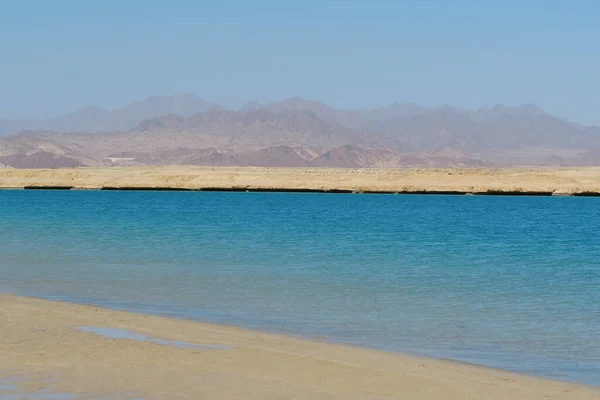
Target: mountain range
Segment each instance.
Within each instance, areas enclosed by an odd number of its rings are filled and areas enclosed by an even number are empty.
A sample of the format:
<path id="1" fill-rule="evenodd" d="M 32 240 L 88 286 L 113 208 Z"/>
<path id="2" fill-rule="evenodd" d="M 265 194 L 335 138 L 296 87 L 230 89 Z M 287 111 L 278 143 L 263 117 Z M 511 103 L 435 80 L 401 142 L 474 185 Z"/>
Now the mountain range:
<path id="1" fill-rule="evenodd" d="M 249 103 L 238 110 L 229 109 L 189 94 L 171 96 L 154 96 L 110 112 L 94 105 L 57 118 L 32 121 L 0 120 L 0 164 L 14 168 L 66 167 L 112 165 L 206 165 L 348 167 L 447 167 L 600 165 L 600 128 L 580 125 L 552 115 L 530 104 L 513 107 L 499 105 L 473 110 L 466 110 L 453 107 L 426 108 L 413 104 L 394 104 L 383 108 L 363 110 L 340 110 L 320 102 L 296 97 L 269 104 Z"/>
<path id="2" fill-rule="evenodd" d="M 24 131 L 36 131 L 40 130 L 75 133 L 91 133 L 125 131 L 134 127 L 144 120 L 170 114 L 176 114 L 186 117 L 213 108 L 220 108 L 217 104 L 209 102 L 190 94 L 182 94 L 173 96 L 152 96 L 142 101 L 138 101 L 119 109 L 110 111 L 98 106 L 89 106 L 59 117 L 40 120 L 16 120 L 0 119 L 0 137 Z"/>

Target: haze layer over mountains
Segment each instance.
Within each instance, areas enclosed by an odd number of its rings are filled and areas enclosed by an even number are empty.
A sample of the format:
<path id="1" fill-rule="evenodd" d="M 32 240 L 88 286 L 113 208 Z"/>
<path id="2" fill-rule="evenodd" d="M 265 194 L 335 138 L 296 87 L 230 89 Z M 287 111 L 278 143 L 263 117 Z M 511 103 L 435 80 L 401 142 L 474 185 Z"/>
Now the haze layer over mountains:
<path id="1" fill-rule="evenodd" d="M 250 103 L 238 110 L 229 109 L 189 94 L 171 96 L 154 96 L 113 111 L 94 106 L 85 108 L 57 118 L 42 120 L 0 120 L 0 166 L 19 168 L 46 168 L 88 166 L 134 165 L 288 166 L 293 167 L 472 167 L 495 166 L 575 166 L 600 165 L 600 128 L 584 126 L 553 116 L 532 105 L 509 107 L 498 105 L 473 111 L 448 106 L 430 109 L 411 104 L 393 104 L 388 107 L 365 110 L 340 110 L 319 102 L 296 97 L 269 104 Z"/>

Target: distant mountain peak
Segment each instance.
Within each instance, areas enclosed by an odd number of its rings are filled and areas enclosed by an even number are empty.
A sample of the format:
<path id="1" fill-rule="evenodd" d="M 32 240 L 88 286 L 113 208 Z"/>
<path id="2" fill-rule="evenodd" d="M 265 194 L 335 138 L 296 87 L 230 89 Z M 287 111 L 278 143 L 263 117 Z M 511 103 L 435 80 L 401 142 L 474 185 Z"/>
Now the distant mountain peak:
<path id="1" fill-rule="evenodd" d="M 278 102 L 267 105 L 268 108 L 286 108 L 294 110 L 301 110 L 319 108 L 323 107 L 332 108 L 325 104 L 318 101 L 312 100 L 297 96 L 293 96 Z"/>
<path id="2" fill-rule="evenodd" d="M 515 115 L 521 114 L 536 115 L 540 115 L 547 114 L 545 111 L 533 104 L 529 103 L 525 103 L 515 107 L 498 104 L 491 107 L 483 107 L 476 111 L 479 112 L 500 114 Z"/>
<path id="3" fill-rule="evenodd" d="M 106 109 L 96 105 L 90 105 L 74 111 L 65 115 L 61 118 L 66 118 L 70 116 L 88 116 L 92 117 L 101 116 L 105 116 L 111 112 Z"/>
<path id="4" fill-rule="evenodd" d="M 310 100 L 300 96 L 291 96 L 281 101 L 281 103 L 285 103 L 289 102 L 294 103 L 317 103 L 321 104 L 320 102 L 312 100 Z"/>
<path id="5" fill-rule="evenodd" d="M 256 101 L 249 101 L 241 107 L 240 106 L 240 111 L 245 112 L 258 109 L 262 107 L 262 105 L 260 102 Z"/>
<path id="6" fill-rule="evenodd" d="M 536 114 L 534 115 L 546 114 L 545 111 L 533 104 L 529 103 L 526 103 L 521 105 L 517 108 L 522 112 L 528 114 Z"/>

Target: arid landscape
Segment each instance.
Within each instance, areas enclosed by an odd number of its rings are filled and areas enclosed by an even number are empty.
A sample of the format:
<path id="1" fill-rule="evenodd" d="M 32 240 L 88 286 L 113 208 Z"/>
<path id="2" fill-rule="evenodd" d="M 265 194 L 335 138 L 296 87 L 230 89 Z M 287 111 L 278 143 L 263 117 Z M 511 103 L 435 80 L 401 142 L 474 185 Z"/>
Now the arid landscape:
<path id="1" fill-rule="evenodd" d="M 0 189 L 62 189 L 85 190 L 166 190 L 219 191 L 287 191 L 369 193 L 475 194 L 482 195 L 508 194 L 513 195 L 596 196 L 600 195 L 600 167 L 572 168 L 504 168 L 426 169 L 347 169 L 311 168 L 220 167 L 166 166 L 160 167 L 140 167 L 62 168 L 58 170 L 46 169 L 0 169 Z"/>
<path id="2" fill-rule="evenodd" d="M 57 118 L 44 120 L 0 120 L 0 166 L 12 168 L 47 168 L 96 166 L 141 166 L 164 165 L 361 168 L 416 168 L 543 166 L 600 166 L 600 127 L 580 125 L 549 114 L 532 105 L 509 107 L 498 105 L 471 111 L 448 106 L 431 109 L 411 104 L 394 104 L 384 108 L 365 110 L 340 110 L 319 102 L 296 97 L 270 104 L 249 103 L 238 110 L 229 109 L 189 94 L 171 96 L 154 96 L 120 109 L 109 111 L 99 107 L 88 107 Z"/>

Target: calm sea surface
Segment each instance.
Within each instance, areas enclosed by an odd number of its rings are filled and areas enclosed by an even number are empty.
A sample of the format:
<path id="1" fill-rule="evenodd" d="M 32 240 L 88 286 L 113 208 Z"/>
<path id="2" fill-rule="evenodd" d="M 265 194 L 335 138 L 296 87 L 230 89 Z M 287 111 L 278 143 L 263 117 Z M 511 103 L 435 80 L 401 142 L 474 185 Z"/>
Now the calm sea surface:
<path id="1" fill-rule="evenodd" d="M 187 192 L 0 191 L 0 291 L 87 303 L 116 308 L 225 323 L 306 336 L 325 335 L 336 341 L 394 351 L 442 357 L 600 386 L 600 198 L 507 197 Z"/>

